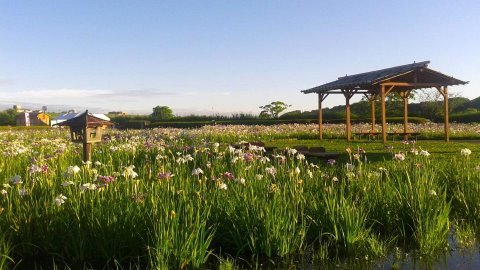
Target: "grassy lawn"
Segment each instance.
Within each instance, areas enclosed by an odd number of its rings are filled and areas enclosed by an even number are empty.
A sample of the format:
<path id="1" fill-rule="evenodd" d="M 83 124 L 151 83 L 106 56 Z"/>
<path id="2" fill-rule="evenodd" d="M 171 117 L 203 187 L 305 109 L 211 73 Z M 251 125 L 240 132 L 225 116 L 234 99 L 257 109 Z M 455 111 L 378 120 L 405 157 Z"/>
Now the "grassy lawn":
<path id="1" fill-rule="evenodd" d="M 460 149 L 467 148 L 474 152 L 471 156 L 472 160 L 480 162 L 480 140 L 476 141 L 452 141 L 448 143 L 440 140 L 420 140 L 413 144 L 404 144 L 398 140 L 389 142 L 385 145 L 378 141 L 354 141 L 347 143 L 345 139 L 326 139 L 322 141 L 309 139 L 276 139 L 278 140 L 267 141 L 266 145 L 281 148 L 298 146 L 319 147 L 325 147 L 327 152 L 333 152 L 342 153 L 339 158 L 338 162 L 347 162 L 349 158 L 344 149 L 350 148 L 354 153 L 360 148 L 366 151 L 369 162 L 380 162 L 392 160 L 393 153 L 404 152 L 409 152 L 414 147 L 419 150 L 426 150 L 431 154 L 431 158 L 436 159 L 448 160 L 454 157 L 460 157 Z M 385 146 L 394 147 L 389 149 Z"/>

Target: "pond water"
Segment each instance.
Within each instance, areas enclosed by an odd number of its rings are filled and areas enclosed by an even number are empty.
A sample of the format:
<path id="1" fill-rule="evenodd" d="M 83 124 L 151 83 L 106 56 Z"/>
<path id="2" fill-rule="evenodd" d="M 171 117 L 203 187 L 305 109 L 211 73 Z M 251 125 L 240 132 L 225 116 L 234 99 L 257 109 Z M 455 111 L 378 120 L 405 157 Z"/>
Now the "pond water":
<path id="1" fill-rule="evenodd" d="M 300 255 L 293 256 L 285 259 L 235 258 L 235 269 L 264 269 L 268 270 L 289 269 L 309 270 L 312 269 L 346 269 L 350 270 L 363 269 L 392 269 L 396 270 L 407 269 L 425 269 L 429 270 L 446 269 L 480 269 L 480 244 L 476 242 L 468 247 L 463 247 L 453 238 L 453 229 L 449 235 L 449 246 L 445 252 L 438 253 L 433 256 L 422 256 L 414 252 L 406 252 L 399 248 L 392 251 L 385 257 L 375 258 L 370 258 L 366 256 L 361 257 L 325 260 L 322 261 L 314 258 L 312 254 L 316 251 L 308 251 Z M 41 260 L 35 262 L 29 261 L 23 261 L 14 269 L 63 269 L 63 267 L 43 267 L 51 264 L 51 261 L 45 261 Z M 218 269 L 218 256 L 211 256 L 204 269 Z M 110 269 L 110 268 L 99 265 L 92 269 Z M 123 269 L 130 269 L 130 265 L 124 265 Z M 82 265 L 70 269 L 83 269 Z M 143 268 L 133 267 L 132 269 L 143 269 Z"/>
<path id="2" fill-rule="evenodd" d="M 285 260 L 256 260 L 236 259 L 235 266 L 239 269 L 265 269 L 269 270 L 288 269 L 346 269 L 352 270 L 361 269 L 393 269 L 398 270 L 405 269 L 430 269 L 434 270 L 441 269 L 480 269 L 480 251 L 478 246 L 467 249 L 455 248 L 443 254 L 438 254 L 433 257 L 423 257 L 410 253 L 405 253 L 398 250 L 392 253 L 387 257 L 371 259 L 365 257 L 332 261 L 313 262 L 310 255 L 304 255 Z M 37 264 L 33 262 L 23 262 L 14 269 L 56 269 L 51 267 L 43 268 L 42 265 L 48 265 L 47 262 Z M 219 266 L 214 261 L 204 269 L 215 269 Z M 127 265 L 124 269 L 130 269 Z M 60 266 L 58 269 L 64 269 Z"/>
<path id="3" fill-rule="evenodd" d="M 344 259 L 340 259 L 333 261 L 327 261 L 315 262 L 312 258 L 311 254 L 304 254 L 295 258 L 280 261 L 268 260 L 260 262 L 240 263 L 240 268 L 245 269 L 344 269 L 354 270 L 359 269 L 430 269 L 434 270 L 441 269 L 480 269 L 480 246 L 476 244 L 466 248 L 459 245 L 450 234 L 449 241 L 449 247 L 447 251 L 431 256 L 421 256 L 413 252 L 405 252 L 400 249 L 393 250 L 387 257 L 375 258 L 361 257 Z"/>
<path id="4" fill-rule="evenodd" d="M 278 262 L 270 261 L 241 264 L 239 268 L 244 269 L 333 269 L 413 269 L 430 269 L 434 270 L 441 269 L 480 269 L 480 254 L 478 247 L 469 249 L 455 249 L 443 254 L 439 254 L 434 257 L 423 257 L 415 255 L 412 253 L 407 253 L 395 252 L 398 254 L 391 254 L 385 258 L 379 258 L 371 260 L 367 258 L 358 258 L 338 261 L 318 262 L 314 263 L 306 258 L 295 260 Z"/>

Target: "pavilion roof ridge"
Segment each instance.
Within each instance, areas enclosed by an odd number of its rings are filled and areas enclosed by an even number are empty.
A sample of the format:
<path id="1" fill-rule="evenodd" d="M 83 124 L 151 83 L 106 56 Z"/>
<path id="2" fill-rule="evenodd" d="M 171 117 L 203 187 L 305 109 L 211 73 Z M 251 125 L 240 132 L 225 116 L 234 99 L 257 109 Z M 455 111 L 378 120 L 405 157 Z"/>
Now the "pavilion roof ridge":
<path id="1" fill-rule="evenodd" d="M 414 63 L 408 64 L 387 68 L 385 68 L 377 70 L 365 72 L 349 75 L 342 76 L 337 78 L 338 79 L 346 78 L 347 77 L 362 76 L 374 73 L 385 72 L 387 72 L 393 69 L 407 68 L 409 69 L 421 67 L 427 67 L 430 62 L 428 59 L 427 61 L 415 62 L 416 61 L 412 62 Z"/>

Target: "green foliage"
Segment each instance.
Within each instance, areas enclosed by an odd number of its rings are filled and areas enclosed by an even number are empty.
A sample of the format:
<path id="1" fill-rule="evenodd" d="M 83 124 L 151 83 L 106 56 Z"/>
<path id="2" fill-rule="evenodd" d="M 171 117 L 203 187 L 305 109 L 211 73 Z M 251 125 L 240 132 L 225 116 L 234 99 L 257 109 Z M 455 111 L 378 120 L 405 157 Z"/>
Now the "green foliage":
<path id="1" fill-rule="evenodd" d="M 249 120 L 258 119 L 257 115 L 242 113 L 233 113 L 235 114 L 227 115 L 222 115 L 218 114 L 210 115 L 195 115 L 177 116 L 169 121 L 180 122 L 185 122 L 204 121 L 206 122 L 216 120 L 214 121 L 229 120 Z"/>
<path id="2" fill-rule="evenodd" d="M 474 226 L 467 222 L 457 221 L 454 227 L 455 230 L 454 235 L 456 242 L 457 245 L 461 248 L 470 248 L 474 246 L 476 244 L 477 240 L 477 234 L 476 234 Z"/>
<path id="3" fill-rule="evenodd" d="M 150 117 L 151 117 L 152 121 L 158 121 L 170 119 L 174 117 L 173 112 L 171 108 L 167 106 L 157 106 L 153 108 L 153 111 Z"/>
<path id="4" fill-rule="evenodd" d="M 147 128 L 150 123 L 150 121 L 140 120 L 128 120 L 126 121 L 114 121 L 115 124 L 116 122 L 116 128 L 123 129 L 142 129 Z"/>
<path id="5" fill-rule="evenodd" d="M 7 237 L 6 233 L 4 231 L 0 231 L 0 270 L 9 269 L 9 265 L 14 263 L 14 260 L 9 256 L 12 256 L 12 245 Z M 1 211 L 3 211 L 3 207 Z"/>
<path id="6" fill-rule="evenodd" d="M 225 259 L 223 258 L 219 258 L 219 262 L 218 269 L 221 270 L 233 270 L 238 269 L 233 258 L 229 257 Z"/>
<path id="7" fill-rule="evenodd" d="M 268 126 L 282 124 L 291 124 L 295 123 L 302 124 L 316 123 L 317 121 L 313 119 L 283 120 L 285 119 L 251 119 L 253 120 L 247 119 L 243 120 L 242 118 L 238 120 L 230 120 L 208 121 L 203 121 L 181 122 L 158 122 L 148 125 L 149 128 L 162 127 L 187 128 L 196 128 L 204 126 L 213 125 L 247 125 L 251 126 L 256 125 L 264 125 Z"/>
<path id="8" fill-rule="evenodd" d="M 213 121 L 185 121 L 179 122 L 163 121 L 161 122 L 156 122 L 152 123 L 147 126 L 149 128 L 156 128 L 160 127 L 165 128 L 165 127 L 178 128 L 198 128 L 203 126 L 212 125 L 213 125 Z"/>
<path id="9" fill-rule="evenodd" d="M 180 194 L 172 197 L 169 191 L 164 189 L 159 189 L 157 195 L 163 194 L 160 198 L 165 201 L 153 206 L 155 210 L 149 217 L 153 225 L 153 229 L 151 233 L 152 245 L 150 248 L 151 265 L 156 269 L 169 269 L 178 268 L 182 269 L 191 266 L 198 268 L 204 265 L 209 255 L 210 244 L 213 236 L 212 231 L 208 226 L 207 222 L 209 219 L 210 212 L 207 206 L 197 197 L 197 208 L 191 204 L 191 197 L 184 194 Z M 206 206 L 206 209 L 201 209 L 200 205 Z"/>
<path id="10" fill-rule="evenodd" d="M 336 253 L 341 254 L 356 255 L 369 254 L 382 255 L 383 251 L 376 248 L 378 240 L 373 236 L 369 227 L 368 214 L 366 209 L 353 198 L 351 198 L 345 192 L 346 185 L 341 184 L 337 186 L 328 185 L 318 192 L 326 194 L 323 196 L 317 196 L 312 198 L 313 206 L 313 224 L 312 229 L 317 232 L 320 232 L 321 241 L 329 243 L 337 248 Z"/>
<path id="11" fill-rule="evenodd" d="M 271 114 L 270 114 L 265 110 L 263 111 L 261 111 L 259 115 L 259 118 L 262 119 L 267 119 L 272 118 Z"/>
<path id="12" fill-rule="evenodd" d="M 14 109 L 10 109 L 0 112 L 0 126 L 15 126 L 16 122 L 15 118 L 17 113 L 16 112 Z"/>
<path id="13" fill-rule="evenodd" d="M 474 99 L 469 102 L 469 106 L 467 107 L 478 109 L 480 109 L 480 97 L 478 97 Z"/>
<path id="14" fill-rule="evenodd" d="M 450 122 L 467 123 L 480 123 L 480 111 L 472 111 L 468 112 L 450 115 Z"/>
<path id="15" fill-rule="evenodd" d="M 480 192 L 480 184 L 479 180 L 480 176 L 480 167 L 474 167 L 475 162 L 469 157 L 464 157 L 455 160 L 451 167 L 451 169 L 447 171 L 445 177 L 449 180 L 450 192 L 449 194 L 453 201 L 454 211 L 453 213 L 459 221 L 466 221 L 467 224 L 463 223 L 457 224 L 464 227 L 468 224 L 471 224 L 478 228 L 480 225 L 480 201 L 477 196 Z"/>
<path id="16" fill-rule="evenodd" d="M 28 130 L 44 130 L 51 129 L 51 127 L 49 126 L 0 126 L 0 131 L 11 130 L 16 130 L 18 131 L 23 130 L 27 131 Z"/>
<path id="17" fill-rule="evenodd" d="M 299 251 L 303 245 L 306 236 L 307 220 L 303 212 L 305 208 L 305 200 L 301 189 L 291 185 L 290 182 L 298 181 L 298 178 L 292 176 L 285 178 L 280 176 L 276 181 L 270 177 L 264 181 L 253 181 L 244 187 L 232 186 L 233 197 L 226 193 L 220 194 L 219 200 L 225 203 L 216 205 L 214 209 L 219 233 L 216 240 L 221 242 L 222 249 L 232 250 L 238 254 L 266 255 L 268 257 L 283 257 Z M 242 175 L 241 168 L 233 169 L 236 173 L 248 179 L 255 178 L 253 174 Z M 283 173 L 288 171 L 281 170 L 276 173 Z M 262 189 L 266 192 L 257 192 Z"/>
<path id="18" fill-rule="evenodd" d="M 146 115 L 126 115 L 128 116 L 123 116 L 111 117 L 111 122 L 115 123 L 115 127 L 121 129 L 142 129 L 147 127 L 147 126 L 150 122 L 150 117 Z"/>
<path id="19" fill-rule="evenodd" d="M 318 123 L 318 120 L 315 118 L 311 119 L 299 118 L 285 118 L 281 117 L 278 119 L 247 119 L 229 120 L 207 121 L 169 121 L 155 122 L 147 125 L 146 127 L 150 128 L 163 127 L 186 128 L 196 128 L 204 126 L 213 125 L 263 125 L 267 126 L 283 124 L 309 124 Z M 345 118 L 333 118 L 331 119 L 325 119 L 323 123 L 338 124 L 345 123 Z M 426 119 L 418 117 L 409 117 L 409 123 L 421 124 L 426 123 Z M 387 120 L 388 123 L 403 123 L 403 117 L 388 117 Z M 357 119 L 352 119 L 350 123 L 367 123 L 372 120 L 368 118 L 359 118 Z"/>
<path id="20" fill-rule="evenodd" d="M 469 109 L 470 108 L 475 108 L 473 107 L 472 107 L 472 103 L 468 98 L 460 97 L 452 97 L 454 98 L 449 98 L 449 112 L 461 112 Z M 443 101 L 442 104 L 443 106 Z"/>
<path id="21" fill-rule="evenodd" d="M 446 144 L 438 141 L 419 141 L 412 145 L 394 141 L 386 150 L 381 142 L 357 141 L 349 144 L 342 140 L 304 140 L 302 136 L 316 135 L 316 125 L 284 125 L 267 127 L 237 127 L 215 126 L 192 130 L 161 129 L 149 130 L 111 131 L 113 140 L 93 146 L 92 164 L 82 164 L 79 145 L 70 143 L 68 131 L 59 129 L 9 131 L 1 133 L 0 150 L 4 157 L 0 160 L 0 194 L 0 268 L 46 268 L 56 263 L 67 268 L 123 268 L 190 269 L 209 268 L 208 259 L 213 253 L 217 258 L 226 252 L 240 258 L 293 258 L 309 249 L 325 260 L 345 257 L 354 259 L 381 256 L 397 247 L 429 257 L 446 248 L 450 224 L 458 225 L 459 237 L 462 241 L 480 231 L 480 170 L 478 166 L 480 145 L 466 142 Z M 308 159 L 285 146 L 301 144 L 326 147 L 328 151 L 343 153 L 335 165 L 327 165 L 326 160 Z M 228 143 L 269 138 L 268 144 L 280 147 L 275 153 L 266 153 L 260 149 L 231 149 Z M 220 261 L 220 268 L 230 269 L 235 267 L 235 261 Z M 471 148 L 473 154 L 461 156 L 460 148 Z M 100 175 L 114 177 L 112 182 L 101 181 Z M 428 149 L 430 154 L 414 154 L 415 150 Z M 394 154 L 403 153 L 405 160 L 394 160 Z M 77 173 L 70 170 L 73 165 L 80 165 Z M 59 195 L 65 196 L 64 202 L 58 203 Z M 31 267 L 26 262 L 36 262 Z M 199 167 L 203 173 L 195 173 Z"/>
<path id="22" fill-rule="evenodd" d="M 447 236 L 449 229 L 449 216 L 451 209 L 450 204 L 446 196 L 446 190 L 445 186 L 436 181 L 438 178 L 438 171 L 431 167 L 428 159 L 420 159 L 424 168 L 420 170 L 413 169 L 416 165 L 412 162 L 408 162 L 405 169 L 401 173 L 389 174 L 393 181 L 394 185 L 394 192 L 396 199 L 398 209 L 401 209 L 399 216 L 402 223 L 401 227 L 405 229 L 405 237 L 412 234 L 415 241 L 418 246 L 419 250 L 422 254 L 432 254 L 447 247 Z"/>
<path id="23" fill-rule="evenodd" d="M 292 106 L 280 101 L 274 101 L 269 104 L 258 107 L 263 110 L 260 114 L 260 118 L 278 118 L 280 113 L 284 111 L 289 107 Z"/>

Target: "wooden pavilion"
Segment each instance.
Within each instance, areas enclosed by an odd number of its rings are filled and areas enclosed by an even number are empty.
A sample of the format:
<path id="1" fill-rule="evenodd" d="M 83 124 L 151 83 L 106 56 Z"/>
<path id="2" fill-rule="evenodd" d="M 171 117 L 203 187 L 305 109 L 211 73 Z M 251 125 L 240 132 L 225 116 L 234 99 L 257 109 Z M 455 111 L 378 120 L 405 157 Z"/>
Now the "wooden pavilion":
<path id="1" fill-rule="evenodd" d="M 322 103 L 329 94 L 343 94 L 346 101 L 346 125 L 347 141 L 350 142 L 351 138 L 350 109 L 350 99 L 356 94 L 364 94 L 371 103 L 372 135 L 376 133 L 375 124 L 375 101 L 378 96 L 381 102 L 382 134 L 383 143 L 387 142 L 386 111 L 385 97 L 392 92 L 397 92 L 403 98 L 404 108 L 404 129 L 402 135 L 407 137 L 409 133 L 408 128 L 408 99 L 411 91 L 418 89 L 435 88 L 440 92 L 444 99 L 444 119 L 445 141 L 449 141 L 448 95 L 448 86 L 457 85 L 463 85 L 468 83 L 468 81 L 463 81 L 428 68 L 429 61 L 415 63 L 393 67 L 359 74 L 341 77 L 334 81 L 309 89 L 301 91 L 306 94 L 313 93 L 318 93 L 318 109 L 319 131 L 320 140 L 323 140 L 323 126 Z"/>

